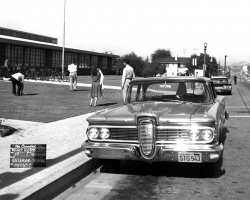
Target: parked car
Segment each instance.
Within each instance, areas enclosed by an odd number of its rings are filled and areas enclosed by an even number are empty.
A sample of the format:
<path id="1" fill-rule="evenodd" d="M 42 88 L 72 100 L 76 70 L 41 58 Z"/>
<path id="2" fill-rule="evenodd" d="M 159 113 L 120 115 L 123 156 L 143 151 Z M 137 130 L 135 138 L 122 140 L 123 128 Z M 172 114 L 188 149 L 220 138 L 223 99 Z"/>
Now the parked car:
<path id="1" fill-rule="evenodd" d="M 216 92 L 219 93 L 225 93 L 232 94 L 232 84 L 231 82 L 227 77 L 223 76 L 214 76 L 216 77 L 212 77 L 211 80 L 213 81 L 215 88 Z"/>
<path id="2" fill-rule="evenodd" d="M 160 77 L 137 79 L 130 82 L 126 99 L 126 104 L 118 107 L 112 107 L 98 111 L 87 119 L 89 125 L 86 132 L 88 139 L 82 145 L 87 156 L 97 159 L 103 159 L 104 168 L 108 171 L 113 170 L 118 167 L 121 160 L 132 160 L 152 163 L 155 162 L 162 162 L 197 163 L 201 164 L 206 176 L 212 176 L 214 172 L 214 164 L 220 159 L 223 149 L 223 142 L 222 131 L 225 120 L 229 118 L 229 114 L 225 109 L 225 96 L 217 96 L 213 83 L 210 79 L 202 77 L 181 77 Z"/>

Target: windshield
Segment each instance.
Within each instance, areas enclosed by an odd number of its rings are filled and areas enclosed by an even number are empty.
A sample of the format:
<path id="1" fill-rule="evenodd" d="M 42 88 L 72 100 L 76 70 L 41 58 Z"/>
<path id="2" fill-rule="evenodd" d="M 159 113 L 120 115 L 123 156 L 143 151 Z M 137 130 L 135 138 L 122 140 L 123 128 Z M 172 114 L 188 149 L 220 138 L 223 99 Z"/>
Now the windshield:
<path id="1" fill-rule="evenodd" d="M 136 84 L 131 84 L 129 88 L 128 103 L 143 102 L 167 102 L 184 101 L 196 103 L 207 103 L 210 101 L 209 94 L 207 87 L 205 82 L 192 81 L 184 82 L 176 82 L 161 81 L 163 82 L 151 83 L 148 82 Z"/>
<path id="2" fill-rule="evenodd" d="M 212 78 L 211 80 L 215 83 L 228 83 L 228 79 L 226 78 Z"/>

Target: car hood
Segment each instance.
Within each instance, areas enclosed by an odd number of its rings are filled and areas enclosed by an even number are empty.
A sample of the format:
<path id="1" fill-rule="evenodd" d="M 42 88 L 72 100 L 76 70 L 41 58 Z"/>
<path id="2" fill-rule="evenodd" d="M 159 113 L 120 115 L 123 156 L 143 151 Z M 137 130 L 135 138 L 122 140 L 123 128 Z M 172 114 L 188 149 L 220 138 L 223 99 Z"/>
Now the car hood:
<path id="1" fill-rule="evenodd" d="M 157 121 L 158 124 L 165 124 L 169 122 L 189 122 L 193 119 L 199 119 L 203 117 L 208 118 L 207 114 L 210 109 L 212 105 L 205 105 L 189 103 L 181 102 L 155 102 L 151 103 L 147 102 L 145 103 L 140 103 L 124 105 L 116 108 L 105 109 L 96 113 L 88 118 L 87 121 L 91 124 L 114 124 L 112 125 L 119 124 L 134 125 L 137 123 L 137 119 L 141 117 L 154 117 Z"/>

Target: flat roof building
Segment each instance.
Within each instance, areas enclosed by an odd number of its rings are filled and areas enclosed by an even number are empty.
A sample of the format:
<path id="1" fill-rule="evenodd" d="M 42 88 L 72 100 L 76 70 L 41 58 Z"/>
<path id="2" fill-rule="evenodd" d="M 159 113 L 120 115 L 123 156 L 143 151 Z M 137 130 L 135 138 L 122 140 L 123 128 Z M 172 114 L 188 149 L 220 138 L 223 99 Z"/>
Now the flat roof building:
<path id="1" fill-rule="evenodd" d="M 57 45 L 57 38 L 50 37 L 11 29 L 4 28 L 0 27 L 0 66 L 4 66 L 5 59 L 8 59 L 8 63 L 10 67 L 25 67 L 37 69 L 54 69 L 58 71 L 62 71 L 62 46 Z M 65 52 L 64 57 L 64 71 L 67 72 L 67 68 L 69 64 L 73 61 L 77 65 L 78 69 L 78 75 L 89 75 L 93 66 L 97 66 L 101 69 L 104 74 L 110 74 L 114 60 L 120 56 L 107 53 L 102 53 L 66 47 L 64 49 Z"/>

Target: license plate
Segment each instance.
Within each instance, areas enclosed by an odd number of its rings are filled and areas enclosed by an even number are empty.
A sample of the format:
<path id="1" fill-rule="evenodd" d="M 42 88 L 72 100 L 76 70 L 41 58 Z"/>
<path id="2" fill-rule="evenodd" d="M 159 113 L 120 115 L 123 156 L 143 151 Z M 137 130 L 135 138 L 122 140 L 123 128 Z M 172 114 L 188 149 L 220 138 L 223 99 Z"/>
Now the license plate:
<path id="1" fill-rule="evenodd" d="M 202 159 L 202 157 L 201 153 L 196 153 L 182 152 L 178 152 L 178 162 L 188 162 L 201 163 Z"/>
<path id="2" fill-rule="evenodd" d="M 221 92 L 221 90 L 216 90 L 217 92 Z"/>

